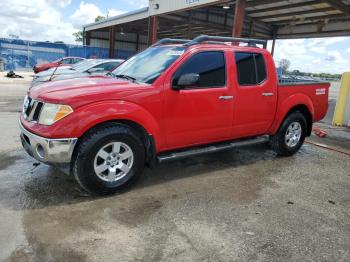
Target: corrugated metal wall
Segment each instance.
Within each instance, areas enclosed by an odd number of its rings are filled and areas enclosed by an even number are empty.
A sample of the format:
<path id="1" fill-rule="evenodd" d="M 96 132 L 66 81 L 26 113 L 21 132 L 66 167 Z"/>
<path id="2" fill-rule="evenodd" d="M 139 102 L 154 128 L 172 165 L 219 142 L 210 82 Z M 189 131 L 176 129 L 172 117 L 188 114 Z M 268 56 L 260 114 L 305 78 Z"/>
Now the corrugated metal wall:
<path id="1" fill-rule="evenodd" d="M 94 47 L 103 48 L 109 48 L 109 42 L 108 40 L 94 39 L 92 38 L 90 41 L 90 46 Z"/>
<path id="2" fill-rule="evenodd" d="M 148 46 L 147 42 L 148 40 L 148 36 L 144 35 L 139 35 L 138 44 L 137 43 L 137 34 L 135 33 L 126 33 L 117 31 L 115 34 L 115 49 L 117 50 L 121 50 L 129 52 L 133 52 L 140 51 L 146 49 Z M 109 48 L 109 34 L 108 32 L 96 31 L 92 31 L 91 34 L 90 42 L 90 46 L 104 48 Z"/>

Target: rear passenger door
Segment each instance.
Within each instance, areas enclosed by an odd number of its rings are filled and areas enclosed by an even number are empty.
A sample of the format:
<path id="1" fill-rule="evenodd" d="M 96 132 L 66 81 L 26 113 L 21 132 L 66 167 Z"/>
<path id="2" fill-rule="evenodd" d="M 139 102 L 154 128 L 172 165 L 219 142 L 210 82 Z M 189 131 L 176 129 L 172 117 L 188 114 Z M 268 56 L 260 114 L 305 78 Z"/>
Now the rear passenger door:
<path id="1" fill-rule="evenodd" d="M 228 80 L 228 71 L 226 63 L 226 54 L 222 51 L 202 51 L 194 54 L 190 54 L 178 67 L 172 69 L 169 73 L 165 81 L 165 87 L 164 128 L 166 141 L 169 149 L 188 146 L 222 140 L 229 138 L 231 134 L 233 111 L 233 98 L 232 89 Z M 190 73 L 199 74 L 199 82 L 193 86 L 178 90 L 174 89 L 180 77 Z"/>
<path id="2" fill-rule="evenodd" d="M 265 57 L 264 53 L 254 52 L 235 52 L 234 55 L 236 71 L 233 75 L 235 77 L 236 87 L 235 105 L 233 127 L 233 136 L 236 137 L 250 136 L 264 134 L 270 127 L 274 119 L 277 100 L 277 86 L 275 72 L 269 72 L 267 68 L 274 68 L 272 64 L 267 64 L 268 59 Z"/>

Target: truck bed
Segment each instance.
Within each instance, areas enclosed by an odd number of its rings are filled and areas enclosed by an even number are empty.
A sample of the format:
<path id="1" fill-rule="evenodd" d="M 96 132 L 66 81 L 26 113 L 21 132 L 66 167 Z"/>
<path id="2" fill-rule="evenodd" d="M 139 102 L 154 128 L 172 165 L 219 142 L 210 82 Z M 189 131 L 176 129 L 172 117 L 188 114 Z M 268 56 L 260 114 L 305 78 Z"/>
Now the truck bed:
<path id="1" fill-rule="evenodd" d="M 298 96 L 305 96 L 311 101 L 310 105 L 313 105 L 313 121 L 316 122 L 324 118 L 327 112 L 328 108 L 328 100 L 330 83 L 326 82 L 316 81 L 307 81 L 303 82 L 299 81 L 295 81 L 297 82 L 281 83 L 278 84 L 278 94 L 279 92 L 278 101 L 278 108 L 283 108 L 283 103 Z"/>

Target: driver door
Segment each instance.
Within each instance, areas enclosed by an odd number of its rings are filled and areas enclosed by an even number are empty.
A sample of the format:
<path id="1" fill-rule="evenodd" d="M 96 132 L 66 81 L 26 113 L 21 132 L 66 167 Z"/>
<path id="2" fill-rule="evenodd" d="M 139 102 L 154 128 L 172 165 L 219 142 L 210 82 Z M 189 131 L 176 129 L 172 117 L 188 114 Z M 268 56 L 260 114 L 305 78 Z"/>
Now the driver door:
<path id="1" fill-rule="evenodd" d="M 184 60 L 186 60 L 170 72 L 166 78 L 165 87 L 164 127 L 167 149 L 179 148 L 199 144 L 203 144 L 228 139 L 231 133 L 233 114 L 233 95 L 228 76 L 228 66 L 226 66 L 226 54 L 222 51 L 208 51 L 210 50 L 188 55 Z M 178 86 L 174 89 L 180 77 L 187 74 L 199 74 L 199 80 L 196 84 L 189 86 Z"/>

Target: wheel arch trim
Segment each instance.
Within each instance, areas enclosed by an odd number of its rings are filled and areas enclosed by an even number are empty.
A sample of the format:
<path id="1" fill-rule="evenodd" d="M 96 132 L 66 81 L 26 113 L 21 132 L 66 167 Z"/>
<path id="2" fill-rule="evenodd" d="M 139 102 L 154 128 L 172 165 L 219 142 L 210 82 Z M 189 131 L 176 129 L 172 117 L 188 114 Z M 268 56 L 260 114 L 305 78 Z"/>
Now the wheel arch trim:
<path id="1" fill-rule="evenodd" d="M 274 135 L 278 131 L 284 120 L 290 113 L 297 111 L 299 111 L 305 115 L 307 122 L 308 125 L 307 136 L 311 136 L 312 125 L 314 117 L 314 107 L 312 102 L 310 98 L 307 96 L 303 94 L 296 94 L 291 96 L 278 106 L 276 118 L 269 132 L 270 135 Z"/>

